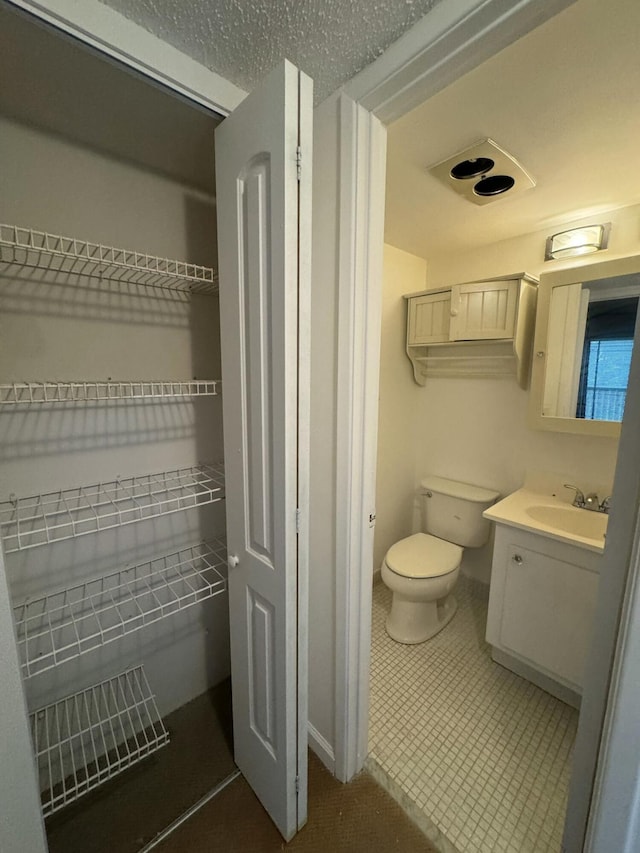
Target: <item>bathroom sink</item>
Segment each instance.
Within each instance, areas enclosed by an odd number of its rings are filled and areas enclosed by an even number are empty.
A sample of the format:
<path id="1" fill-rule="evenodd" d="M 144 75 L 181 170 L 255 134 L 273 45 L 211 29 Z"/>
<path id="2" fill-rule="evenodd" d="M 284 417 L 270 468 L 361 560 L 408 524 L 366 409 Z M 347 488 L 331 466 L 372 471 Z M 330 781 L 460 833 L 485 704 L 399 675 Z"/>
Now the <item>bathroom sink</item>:
<path id="1" fill-rule="evenodd" d="M 604 539 L 607 527 L 608 517 L 605 513 L 600 513 L 568 506 L 562 507 L 554 505 L 533 505 L 526 508 L 525 512 L 532 520 L 568 534 L 593 539 Z"/>
<path id="2" fill-rule="evenodd" d="M 607 514 L 575 507 L 569 503 L 558 499 L 555 495 L 558 487 L 550 487 L 547 493 L 523 487 L 507 496 L 484 512 L 484 517 L 494 522 L 526 530 L 591 551 L 602 553 L 604 549 L 608 518 Z"/>

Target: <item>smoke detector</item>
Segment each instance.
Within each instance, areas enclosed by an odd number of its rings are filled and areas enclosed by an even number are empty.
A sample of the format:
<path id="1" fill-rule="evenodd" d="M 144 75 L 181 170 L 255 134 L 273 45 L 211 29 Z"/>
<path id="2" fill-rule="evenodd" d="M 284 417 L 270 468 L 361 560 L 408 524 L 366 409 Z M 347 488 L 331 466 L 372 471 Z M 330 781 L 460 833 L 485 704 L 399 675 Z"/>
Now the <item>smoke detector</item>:
<path id="1" fill-rule="evenodd" d="M 466 149 L 429 168 L 428 172 L 462 196 L 475 204 L 484 205 L 508 195 L 509 198 L 536 185 L 534 179 L 514 157 L 488 138 L 480 141 Z"/>

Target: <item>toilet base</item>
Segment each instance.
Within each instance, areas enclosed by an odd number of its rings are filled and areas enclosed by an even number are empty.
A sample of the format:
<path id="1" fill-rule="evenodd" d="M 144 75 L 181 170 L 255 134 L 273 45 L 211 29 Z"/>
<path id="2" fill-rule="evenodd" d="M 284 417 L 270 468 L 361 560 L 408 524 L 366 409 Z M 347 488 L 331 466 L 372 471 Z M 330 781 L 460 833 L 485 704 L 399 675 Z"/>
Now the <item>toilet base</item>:
<path id="1" fill-rule="evenodd" d="M 385 624 L 386 633 L 395 641 L 404 644 L 418 644 L 424 642 L 437 634 L 451 621 L 457 609 L 457 602 L 452 594 L 439 601 L 423 602 L 410 601 L 395 592 L 392 601 L 392 607 Z"/>

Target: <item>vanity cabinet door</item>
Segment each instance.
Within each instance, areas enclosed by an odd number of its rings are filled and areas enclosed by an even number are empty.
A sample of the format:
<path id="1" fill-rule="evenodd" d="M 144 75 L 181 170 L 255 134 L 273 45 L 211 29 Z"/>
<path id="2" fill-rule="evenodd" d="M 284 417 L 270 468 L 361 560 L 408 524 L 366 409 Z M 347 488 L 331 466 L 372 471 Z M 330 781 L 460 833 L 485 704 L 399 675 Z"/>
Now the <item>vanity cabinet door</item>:
<path id="1" fill-rule="evenodd" d="M 509 546 L 499 635 L 501 647 L 580 688 L 582 684 L 584 668 L 597 596 L 598 574 L 577 565 L 516 545 Z"/>
<path id="2" fill-rule="evenodd" d="M 448 342 L 450 338 L 450 328 L 451 290 L 447 290 L 409 298 L 407 340 L 409 346 Z"/>
<path id="3" fill-rule="evenodd" d="M 450 340 L 474 340 L 507 339 L 514 337 L 514 333 L 518 295 L 518 280 L 476 282 L 472 284 L 457 285 L 452 288 Z"/>

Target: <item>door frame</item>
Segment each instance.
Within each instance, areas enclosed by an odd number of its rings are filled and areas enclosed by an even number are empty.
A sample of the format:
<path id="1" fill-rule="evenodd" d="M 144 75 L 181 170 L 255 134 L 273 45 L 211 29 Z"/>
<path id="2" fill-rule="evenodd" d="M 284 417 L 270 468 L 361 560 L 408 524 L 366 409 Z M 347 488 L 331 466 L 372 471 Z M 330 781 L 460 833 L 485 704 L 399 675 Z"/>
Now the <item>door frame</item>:
<path id="1" fill-rule="evenodd" d="M 370 542 L 372 537 L 369 516 L 375 500 L 375 475 L 364 478 L 364 471 L 375 471 L 376 442 L 363 434 L 365 421 L 378 385 L 375 333 L 380 328 L 381 256 L 379 209 L 366 211 L 362 199 L 383 199 L 385 174 L 383 158 L 385 125 L 395 120 L 502 49 L 572 4 L 571 0 L 444 0 L 343 88 L 345 96 L 360 107 L 356 111 L 345 103 L 341 133 L 341 166 L 366 182 L 349 180 L 341 193 L 337 231 L 346 242 L 337 271 L 340 293 L 352 291 L 351 316 L 339 325 L 338 375 L 358 366 L 357 379 L 341 383 L 338 393 L 340 454 L 352 450 L 350 471 L 345 474 L 337 498 L 336 590 L 341 609 L 336 638 L 336 772 L 345 782 L 361 768 L 367 751 L 367 723 L 371 590 Z M 246 93 L 95 0 L 8 0 L 13 5 L 52 25 L 104 54 L 114 58 L 203 107 L 227 116 Z M 611 659 L 601 655 L 589 675 L 579 732 L 592 714 L 591 724 L 600 728 L 607 702 Z M 602 742 L 603 756 L 617 733 L 615 712 L 626 697 L 623 690 L 617 689 L 608 699 L 609 725 Z M 613 807 L 613 792 L 604 780 L 590 814 L 604 814 Z M 611 593 L 612 606 L 621 606 L 622 597 L 640 571 L 637 553 L 630 566 L 631 578 Z M 616 649 L 616 660 L 623 662 L 639 629 L 629 624 Z M 605 626 L 599 618 L 597 628 L 613 653 L 619 624 L 615 619 Z M 570 853 L 583 848 L 577 837 L 564 839 Z M 628 802 L 640 803 L 640 787 L 637 782 Z M 597 763 L 598 743 L 590 745 L 592 767 Z M 578 799 L 589 810 L 590 801 L 583 790 Z M 359 317 L 355 304 L 371 306 Z M 633 507 L 638 528 L 638 509 Z"/>
<path id="2" fill-rule="evenodd" d="M 346 239 L 345 228 L 351 227 L 352 256 L 363 243 L 368 246 L 368 275 L 345 261 L 340 251 L 337 292 L 357 294 L 361 304 L 368 306 L 343 322 L 342 311 L 351 307 L 340 302 L 337 377 L 346 377 L 358 369 L 358 386 L 343 378 L 338 384 L 338 413 L 350 410 L 348 422 L 338 421 L 337 446 L 347 464 L 337 461 L 336 516 L 336 668 L 335 765 L 337 777 L 346 782 L 362 769 L 368 752 L 368 716 L 371 628 L 373 532 L 368 518 L 375 515 L 375 474 L 377 463 L 377 413 L 382 281 L 382 241 L 371 240 L 371 220 L 378 216 L 375 208 L 358 217 L 357 195 L 365 190 L 343 181 L 342 174 L 368 173 L 370 198 L 384 201 L 385 161 L 360 163 L 371 156 L 367 148 L 358 144 L 360 128 L 367 118 L 364 112 L 358 122 L 341 120 L 341 194 L 349 193 L 352 203 L 348 207 L 341 196 L 340 242 Z M 369 114 L 370 133 L 377 137 L 377 147 L 384 147 L 385 126 L 375 128 L 376 119 L 384 125 L 395 121 L 523 35 L 572 4 L 575 0 L 522 0 L 516 3 L 505 1 L 445 0 L 346 85 L 343 92 Z M 346 524 L 350 535 L 339 535 Z"/>
<path id="3" fill-rule="evenodd" d="M 640 667 L 640 315 L 636 319 L 635 340 L 614 483 L 615 509 L 608 526 L 608 541 L 617 543 L 615 549 L 605 550 L 601 568 L 599 592 L 575 749 L 564 841 L 566 851 L 596 851 L 608 849 L 629 853 L 636 851 L 640 816 L 640 786 L 638 776 L 640 765 L 640 747 L 637 736 L 637 711 L 640 694 L 638 671 Z"/>
<path id="4" fill-rule="evenodd" d="M 375 518 L 375 494 L 382 283 L 382 259 L 386 157 L 386 129 L 373 114 L 345 95 L 340 96 L 338 108 L 340 125 L 338 210 L 340 222 L 349 226 L 339 228 L 338 243 L 336 399 L 336 503 L 335 526 L 336 605 L 335 714 L 335 774 L 340 781 L 347 782 L 362 768 L 367 755 L 371 621 L 371 572 Z"/>

